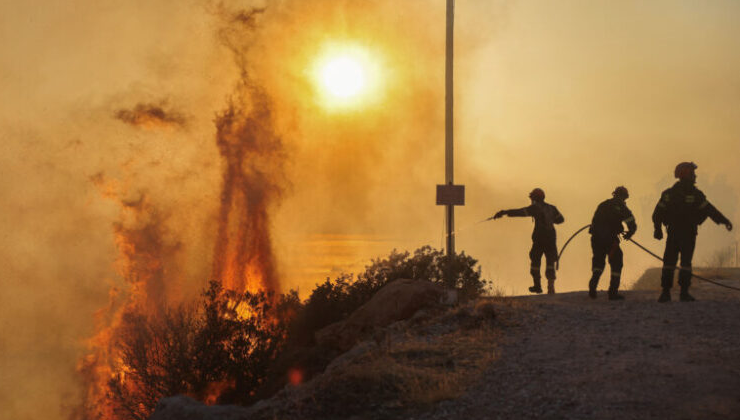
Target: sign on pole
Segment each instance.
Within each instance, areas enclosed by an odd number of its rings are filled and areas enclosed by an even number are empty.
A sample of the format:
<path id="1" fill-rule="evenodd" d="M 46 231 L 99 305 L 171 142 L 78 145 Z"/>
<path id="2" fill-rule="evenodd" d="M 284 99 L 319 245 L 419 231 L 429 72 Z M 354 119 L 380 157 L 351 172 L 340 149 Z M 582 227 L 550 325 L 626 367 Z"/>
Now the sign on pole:
<path id="1" fill-rule="evenodd" d="M 436 196 L 436 205 L 461 206 L 465 205 L 465 189 L 464 185 L 454 185 L 451 184 L 447 185 L 437 185 Z"/>

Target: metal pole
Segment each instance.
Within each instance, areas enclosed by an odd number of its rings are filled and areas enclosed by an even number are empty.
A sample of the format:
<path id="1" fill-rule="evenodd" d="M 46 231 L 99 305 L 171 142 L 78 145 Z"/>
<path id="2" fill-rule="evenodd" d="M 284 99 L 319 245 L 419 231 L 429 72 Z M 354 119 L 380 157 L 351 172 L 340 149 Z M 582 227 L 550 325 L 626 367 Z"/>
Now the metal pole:
<path id="1" fill-rule="evenodd" d="M 445 181 L 447 185 L 453 185 L 454 181 L 453 176 L 453 57 L 454 11 L 455 0 L 447 0 L 446 7 L 446 55 L 445 78 Z M 451 257 L 455 252 L 454 229 L 454 206 L 448 203 L 446 210 L 447 242 L 447 256 Z"/>

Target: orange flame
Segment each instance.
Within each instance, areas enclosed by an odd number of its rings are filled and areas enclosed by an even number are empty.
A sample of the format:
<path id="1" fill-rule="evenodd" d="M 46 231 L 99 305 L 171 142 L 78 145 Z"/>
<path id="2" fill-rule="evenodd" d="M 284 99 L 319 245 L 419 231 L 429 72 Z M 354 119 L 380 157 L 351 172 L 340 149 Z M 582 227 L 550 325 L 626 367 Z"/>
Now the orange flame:
<path id="1" fill-rule="evenodd" d="M 274 132 L 271 105 L 266 94 L 258 87 L 253 85 L 242 68 L 242 82 L 235 92 L 234 99 L 215 121 L 217 130 L 216 143 L 224 162 L 217 228 L 212 264 L 212 279 L 221 283 L 223 287 L 237 292 L 266 290 L 280 292 L 270 232 L 270 212 L 282 193 L 284 152 L 281 138 Z M 128 286 L 119 293 L 112 293 L 110 305 L 97 313 L 98 323 L 95 336 L 89 340 L 90 353 L 79 362 L 78 369 L 87 387 L 82 410 L 85 418 L 112 420 L 148 417 L 147 407 L 120 407 L 111 395 L 112 386 L 121 392 L 136 393 L 134 381 L 129 379 L 132 368 L 123 364 L 122 350 L 117 340 L 129 333 L 126 317 L 139 314 L 155 319 L 162 318 L 166 304 L 174 298 L 167 296 L 167 285 L 180 281 L 165 269 L 171 267 L 179 247 L 178 243 L 168 243 L 163 231 L 164 216 L 143 196 L 135 200 L 121 200 L 123 187 L 119 182 L 106 181 L 101 173 L 91 178 L 105 197 L 118 199 L 122 207 L 121 221 L 113 225 L 120 256 L 115 267 Z M 120 111 L 115 117 L 135 126 L 184 125 L 184 117 L 155 107 L 142 105 L 130 111 Z M 234 387 L 233 380 L 213 382 L 201 396 L 209 403 L 215 403 L 221 394 Z M 237 308 L 239 316 L 250 317 L 249 309 Z M 234 53 L 241 58 L 245 52 L 227 43 Z M 249 23 L 243 17 L 237 23 Z M 253 16 L 258 10 L 242 16 Z"/>
<path id="2" fill-rule="evenodd" d="M 225 164 L 220 202 L 218 234 L 214 250 L 212 277 L 221 281 L 225 288 L 240 291 L 279 290 L 269 229 L 270 225 L 269 208 L 282 192 L 275 175 L 279 175 L 283 158 L 281 140 L 272 132 L 272 117 L 266 96 L 257 88 L 245 87 L 246 92 L 252 100 L 250 111 L 245 112 L 232 103 L 216 120 L 217 130 L 217 143 Z"/>
<path id="3" fill-rule="evenodd" d="M 208 387 L 205 392 L 205 396 L 202 401 L 207 405 L 213 405 L 217 404 L 220 397 L 225 392 L 231 390 L 235 387 L 235 382 L 232 380 L 228 380 L 224 381 L 219 381 L 211 383 Z"/>
<path id="4" fill-rule="evenodd" d="M 256 99 L 248 112 L 232 104 L 217 119 L 217 143 L 225 162 L 216 240 L 214 247 L 212 274 L 214 279 L 221 282 L 224 288 L 239 292 L 264 290 L 277 291 L 279 286 L 271 243 L 269 208 L 279 197 L 281 190 L 278 184 L 282 158 L 281 140 L 271 132 L 271 117 L 267 100 L 259 90 L 252 88 L 244 92 Z M 164 230 L 164 215 L 156 209 L 144 194 L 136 199 L 121 200 L 123 185 L 105 180 L 101 173 L 91 178 L 106 198 L 116 197 L 121 205 L 120 221 L 113 224 L 116 244 L 120 254 L 116 264 L 117 271 L 128 287 L 121 293 L 112 293 L 110 305 L 99 312 L 97 333 L 89 342 L 90 352 L 77 366 L 87 386 L 82 412 L 89 418 L 115 420 L 133 417 L 147 418 L 149 407 L 124 407 L 111 394 L 111 388 L 125 394 L 141 395 L 134 380 L 127 380 L 132 368 L 125 365 L 117 340 L 132 333 L 123 318 L 129 315 L 143 314 L 153 319 L 159 319 L 168 301 L 166 284 L 180 281 L 164 268 L 173 262 L 181 244 L 168 242 Z M 221 394 L 234 387 L 229 380 L 212 383 L 201 396 L 207 403 L 216 403 Z M 237 308 L 239 316 L 250 317 L 249 307 Z"/>
<path id="5" fill-rule="evenodd" d="M 116 338 L 122 334 L 122 317 L 127 313 L 145 313 L 157 316 L 165 305 L 165 272 L 163 268 L 163 262 L 171 257 L 177 250 L 177 244 L 167 244 L 163 239 L 160 215 L 151 206 L 144 195 L 134 202 L 122 200 L 121 221 L 114 223 L 115 240 L 120 254 L 116 264 L 117 271 L 129 287 L 123 297 L 115 287 L 111 289 L 109 305 L 96 313 L 96 333 L 88 342 L 90 352 L 78 364 L 78 370 L 87 386 L 83 404 L 83 410 L 87 418 L 119 419 L 120 410 L 109 396 L 108 387 L 111 382 L 117 382 L 124 387 L 133 385 L 126 382 L 126 373 L 131 370 L 124 365 L 116 345 Z M 105 189 L 105 195 L 111 194 L 110 189 Z"/>

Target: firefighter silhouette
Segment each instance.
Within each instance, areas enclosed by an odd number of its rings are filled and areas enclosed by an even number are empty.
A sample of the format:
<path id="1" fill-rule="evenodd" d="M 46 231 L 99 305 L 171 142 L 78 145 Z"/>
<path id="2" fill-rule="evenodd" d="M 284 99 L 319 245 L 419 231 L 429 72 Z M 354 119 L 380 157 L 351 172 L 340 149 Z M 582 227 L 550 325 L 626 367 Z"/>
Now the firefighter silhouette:
<path id="1" fill-rule="evenodd" d="M 533 244 L 529 254 L 531 263 L 530 270 L 534 284 L 529 290 L 534 293 L 542 293 L 540 266 L 543 253 L 546 259 L 546 265 L 545 275 L 548 280 L 548 294 L 555 294 L 554 282 L 556 278 L 555 265 L 558 255 L 556 243 L 556 231 L 554 225 L 563 223 L 564 219 L 556 207 L 545 202 L 545 192 L 539 188 L 534 188 L 529 195 L 532 204 L 524 208 L 498 211 L 492 218 L 498 219 L 505 215 L 511 217 L 533 217 L 535 226 L 532 235 Z"/>
<path id="2" fill-rule="evenodd" d="M 623 186 L 619 186 L 614 191 L 611 198 L 606 200 L 599 204 L 594 214 L 589 232 L 591 236 L 591 245 L 593 254 L 592 261 L 592 276 L 589 282 L 589 297 L 595 299 L 597 295 L 597 288 L 599 280 L 605 267 L 605 260 L 608 256 L 611 273 L 608 294 L 608 300 L 624 300 L 623 296 L 618 293 L 623 263 L 623 253 L 620 247 L 619 235 L 624 232 L 623 224 L 627 224 L 628 230 L 624 235 L 624 240 L 629 240 L 634 234 L 637 228 L 634 216 L 627 206 L 626 201 L 629 196 L 628 190 Z"/>
<path id="3" fill-rule="evenodd" d="M 732 223 L 709 202 L 701 191 L 695 187 L 697 166 L 692 162 L 682 162 L 675 167 L 674 176 L 679 179 L 673 186 L 662 193 L 653 213 L 652 217 L 655 229 L 654 237 L 660 241 L 663 237 L 662 225 L 667 226 L 667 235 L 661 280 L 662 292 L 658 300 L 660 302 L 667 302 L 671 300 L 670 291 L 673 285 L 673 279 L 677 261 L 680 253 L 680 268 L 678 281 L 680 288 L 680 300 L 684 302 L 695 301 L 694 297 L 689 294 L 692 276 L 691 269 L 697 234 L 697 227 L 709 217 L 717 224 L 724 224 L 729 232 L 732 228 Z"/>

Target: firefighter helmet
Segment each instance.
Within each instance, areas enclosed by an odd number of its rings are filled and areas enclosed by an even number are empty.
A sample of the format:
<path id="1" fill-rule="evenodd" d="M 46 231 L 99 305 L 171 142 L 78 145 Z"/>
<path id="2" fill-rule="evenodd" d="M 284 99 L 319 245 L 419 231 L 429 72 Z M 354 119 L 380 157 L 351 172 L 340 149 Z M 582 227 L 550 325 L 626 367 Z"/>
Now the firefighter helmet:
<path id="1" fill-rule="evenodd" d="M 695 169 L 697 169 L 697 165 L 692 162 L 680 162 L 676 167 L 674 172 L 674 176 L 680 180 L 689 179 L 695 175 Z"/>
<path id="2" fill-rule="evenodd" d="M 531 199 L 535 201 L 544 201 L 545 197 L 545 194 L 543 190 L 539 188 L 535 188 L 530 192 L 529 197 Z"/>
<path id="3" fill-rule="evenodd" d="M 617 187 L 616 187 L 612 194 L 613 196 L 614 197 L 622 200 L 626 200 L 629 196 L 629 194 L 627 188 L 623 186 L 619 186 Z"/>

